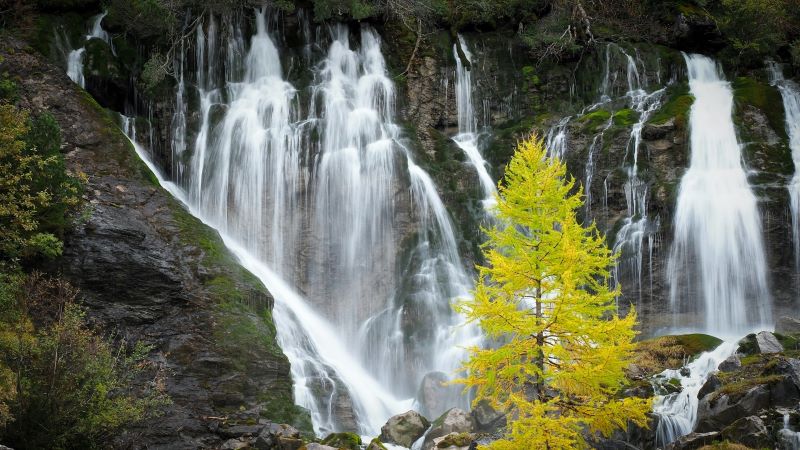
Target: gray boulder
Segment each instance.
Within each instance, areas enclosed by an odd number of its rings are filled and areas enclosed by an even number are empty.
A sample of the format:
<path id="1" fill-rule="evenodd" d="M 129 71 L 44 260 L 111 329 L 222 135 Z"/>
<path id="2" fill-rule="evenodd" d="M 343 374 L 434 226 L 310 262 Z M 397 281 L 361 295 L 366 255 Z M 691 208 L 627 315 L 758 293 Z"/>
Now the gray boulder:
<path id="1" fill-rule="evenodd" d="M 766 353 L 776 353 L 780 352 L 784 350 L 782 345 L 773 334 L 767 331 L 761 331 L 756 336 L 756 340 L 759 352 L 763 354 Z"/>
<path id="2" fill-rule="evenodd" d="M 430 422 L 423 416 L 415 411 L 408 411 L 406 413 L 394 416 L 388 420 L 386 424 L 381 429 L 380 441 L 388 443 L 395 444 L 410 448 L 413 443 L 423 435 L 430 425 Z"/>
<path id="3" fill-rule="evenodd" d="M 719 364 L 718 370 L 722 372 L 732 372 L 737 370 L 741 368 L 742 364 L 740 358 L 735 354 L 730 356 Z"/>
<path id="4" fill-rule="evenodd" d="M 724 439 L 745 445 L 752 448 L 773 448 L 774 443 L 770 436 L 766 426 L 761 418 L 757 416 L 750 416 L 737 420 L 729 426 L 723 429 L 721 434 Z"/>
<path id="5" fill-rule="evenodd" d="M 676 441 L 666 446 L 666 450 L 695 450 L 707 445 L 711 444 L 718 440 L 719 436 L 719 432 L 711 432 L 703 433 L 693 432 L 680 438 Z"/>
<path id="6" fill-rule="evenodd" d="M 303 442 L 300 436 L 300 431 L 291 426 L 284 424 L 270 424 L 265 426 L 255 440 L 253 446 L 260 450 L 271 450 L 275 449 L 286 450 L 296 450 L 303 446 Z"/>
<path id="7" fill-rule="evenodd" d="M 487 401 L 480 401 L 471 412 L 471 414 L 476 431 L 489 432 L 495 431 L 506 426 L 506 415 L 492 408 Z"/>
<path id="8" fill-rule="evenodd" d="M 777 320 L 775 332 L 779 333 L 800 333 L 800 318 L 796 318 L 787 316 L 782 316 Z"/>
<path id="9" fill-rule="evenodd" d="M 458 408 L 452 408 L 434 421 L 427 433 L 423 445 L 423 450 L 429 450 L 433 448 L 435 439 L 441 437 L 454 433 L 471 433 L 475 430 L 474 422 L 470 414 L 465 411 Z"/>
<path id="10" fill-rule="evenodd" d="M 720 378 L 715 374 L 709 375 L 704 384 L 698 392 L 697 397 L 698 399 L 702 399 L 707 395 L 717 390 L 722 384 Z"/>

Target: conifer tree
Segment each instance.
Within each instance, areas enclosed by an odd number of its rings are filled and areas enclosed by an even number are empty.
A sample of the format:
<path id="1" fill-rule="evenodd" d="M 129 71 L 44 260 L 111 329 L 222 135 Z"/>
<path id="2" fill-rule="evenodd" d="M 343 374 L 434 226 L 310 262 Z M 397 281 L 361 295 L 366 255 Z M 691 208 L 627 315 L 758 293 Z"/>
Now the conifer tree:
<path id="1" fill-rule="evenodd" d="M 506 170 L 504 183 L 498 188 L 497 225 L 485 230 L 488 237 L 483 249 L 488 264 L 479 267 L 479 281 L 473 298 L 459 303 L 455 306 L 469 321 L 479 323 L 487 336 L 497 343 L 489 348 L 472 348 L 470 360 L 463 365 L 467 375 L 461 382 L 476 392 L 475 402 L 486 400 L 495 408 L 510 413 L 506 437 L 487 446 L 492 450 L 569 449 L 589 447 L 585 433 L 609 435 L 616 429 L 625 429 L 630 422 L 647 427 L 646 413 L 651 409 L 650 399 L 621 398 L 617 395 L 624 382 L 623 369 L 629 364 L 634 344 L 636 316 L 632 309 L 624 318 L 617 314 L 615 299 L 619 291 L 608 286 L 609 270 L 615 258 L 594 224 L 584 228 L 575 215 L 583 203 L 583 192 L 567 174 L 565 165 L 558 160 L 548 158 L 542 139 L 534 136 L 520 143 Z"/>

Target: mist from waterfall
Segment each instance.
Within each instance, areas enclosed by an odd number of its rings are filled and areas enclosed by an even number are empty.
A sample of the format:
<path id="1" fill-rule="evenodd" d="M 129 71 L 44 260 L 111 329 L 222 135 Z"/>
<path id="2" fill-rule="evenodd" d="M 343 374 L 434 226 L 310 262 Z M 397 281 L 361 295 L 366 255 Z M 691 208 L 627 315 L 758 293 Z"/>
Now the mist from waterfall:
<path id="1" fill-rule="evenodd" d="M 682 325 L 696 328 L 718 336 L 739 336 L 768 324 L 771 317 L 771 301 L 767 285 L 766 260 L 757 200 L 748 182 L 732 118 L 733 93 L 729 83 L 723 79 L 714 61 L 704 55 L 685 55 L 688 70 L 690 90 L 695 99 L 690 111 L 689 128 L 690 133 L 691 163 L 681 181 L 675 214 L 674 241 L 668 264 L 671 305 L 676 313 L 685 312 L 705 318 L 702 323 L 692 324 L 683 319 Z"/>
<path id="2" fill-rule="evenodd" d="M 414 162 L 395 119 L 395 85 L 388 76 L 377 33 L 364 25 L 354 40 L 349 29 L 341 24 L 313 35 L 306 23 L 303 58 L 311 63 L 310 86 L 299 88 L 286 81 L 282 60 L 292 63 L 294 56 L 282 54 L 270 30 L 268 12 L 258 11 L 249 45 L 236 18 L 206 16 L 189 45 L 181 46 L 175 62 L 177 84 L 172 132 L 172 174 L 190 208 L 205 221 L 218 229 L 246 267 L 261 278 L 276 298 L 274 316 L 282 349 L 290 359 L 297 403 L 311 412 L 316 433 L 349 430 L 375 436 L 387 418 L 426 401 L 418 392 L 424 378 L 452 378 L 465 355 L 465 347 L 478 340 L 478 333 L 451 310 L 451 301 L 469 295 L 473 283 L 462 262 L 453 225 L 430 176 Z M 452 406 L 468 407 L 468 401 L 457 388 L 441 388 L 439 405 L 427 412 L 434 417 Z M 189 105 L 197 105 L 196 120 L 190 120 Z"/>
<path id="3" fill-rule="evenodd" d="M 785 114 L 785 125 L 792 157 L 795 169 L 795 173 L 787 186 L 790 196 L 791 227 L 794 250 L 795 269 L 800 271 L 800 87 L 794 82 L 783 77 L 783 68 L 775 62 L 769 62 L 768 67 L 771 84 L 778 87 L 782 97 Z"/>

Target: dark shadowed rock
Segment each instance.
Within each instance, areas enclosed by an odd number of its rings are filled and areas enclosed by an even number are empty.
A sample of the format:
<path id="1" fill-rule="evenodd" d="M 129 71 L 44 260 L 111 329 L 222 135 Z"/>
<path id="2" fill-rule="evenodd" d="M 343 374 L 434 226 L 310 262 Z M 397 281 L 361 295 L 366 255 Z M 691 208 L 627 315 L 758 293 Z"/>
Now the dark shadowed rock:
<path id="1" fill-rule="evenodd" d="M 739 369 L 743 366 L 740 359 L 736 354 L 730 356 L 720 363 L 717 369 L 722 372 L 731 372 Z"/>
<path id="2" fill-rule="evenodd" d="M 489 432 L 496 431 L 506 426 L 506 415 L 492 408 L 487 401 L 482 400 L 475 406 L 471 412 L 472 417 L 475 425 L 476 431 Z"/>
<path id="3" fill-rule="evenodd" d="M 738 420 L 722 430 L 721 435 L 724 439 L 745 445 L 752 448 L 773 448 L 774 442 L 770 436 L 766 426 L 761 418 L 757 416 L 750 416 Z"/>
<path id="4" fill-rule="evenodd" d="M 698 399 L 702 399 L 707 395 L 717 390 L 722 384 L 719 378 L 716 374 L 709 375 L 704 384 L 698 392 L 697 397 Z"/>
<path id="5" fill-rule="evenodd" d="M 412 444 L 423 435 L 430 425 L 430 422 L 423 416 L 415 411 L 408 411 L 408 412 L 391 417 L 381 429 L 380 441 L 399 445 L 410 448 Z"/>
<path id="6" fill-rule="evenodd" d="M 694 432 L 680 438 L 676 441 L 666 446 L 666 450 L 695 450 L 707 445 L 711 444 L 718 440 L 719 436 L 719 432 L 712 432 L 702 433 Z"/>

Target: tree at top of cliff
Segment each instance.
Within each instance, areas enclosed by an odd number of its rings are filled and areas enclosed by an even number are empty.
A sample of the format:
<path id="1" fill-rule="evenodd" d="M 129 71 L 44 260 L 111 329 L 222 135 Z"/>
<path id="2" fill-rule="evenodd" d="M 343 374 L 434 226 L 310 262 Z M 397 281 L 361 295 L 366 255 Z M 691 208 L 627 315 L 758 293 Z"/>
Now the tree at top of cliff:
<path id="1" fill-rule="evenodd" d="M 486 230 L 488 238 L 484 251 L 488 264 L 479 268 L 480 275 L 474 298 L 461 302 L 455 307 L 471 321 L 478 322 L 488 337 L 500 343 L 488 349 L 473 348 L 464 368 L 468 374 L 461 382 L 476 390 L 476 401 L 487 400 L 497 409 L 509 412 L 516 419 L 510 422 L 506 437 L 489 445 L 490 449 L 567 449 L 587 447 L 585 430 L 607 436 L 617 429 L 625 429 L 629 421 L 641 426 L 647 426 L 646 414 L 652 406 L 649 399 L 617 397 L 624 380 L 623 369 L 629 364 L 634 346 L 636 316 L 633 311 L 623 318 L 616 314 L 615 299 L 620 290 L 608 287 L 609 270 L 615 258 L 594 226 L 582 227 L 575 215 L 582 205 L 582 190 L 574 188 L 574 180 L 566 176 L 566 167 L 561 161 L 548 159 L 541 138 L 532 137 L 520 143 L 506 171 L 505 184 L 500 186 L 497 209 L 498 225 Z"/>

